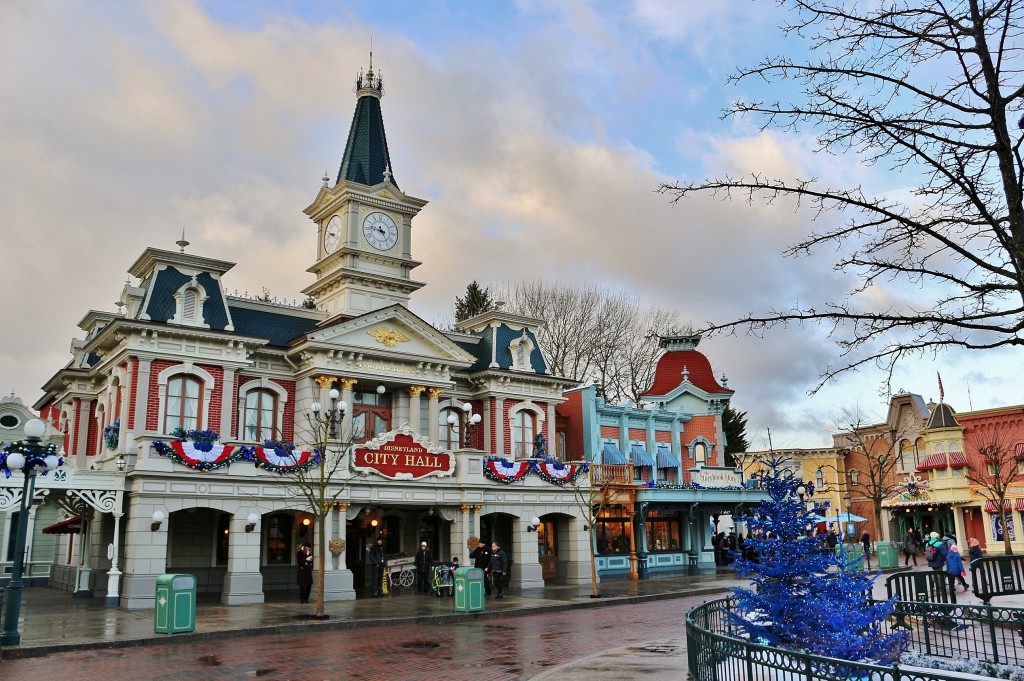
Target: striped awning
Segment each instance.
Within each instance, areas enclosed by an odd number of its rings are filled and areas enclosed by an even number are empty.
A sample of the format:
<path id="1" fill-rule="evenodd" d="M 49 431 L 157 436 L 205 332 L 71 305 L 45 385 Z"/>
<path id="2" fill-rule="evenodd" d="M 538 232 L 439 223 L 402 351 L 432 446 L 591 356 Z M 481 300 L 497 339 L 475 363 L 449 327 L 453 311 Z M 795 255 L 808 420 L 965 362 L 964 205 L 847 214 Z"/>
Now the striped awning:
<path id="1" fill-rule="evenodd" d="M 629 463 L 625 456 L 614 443 L 604 443 L 602 450 L 602 463 L 612 465 L 626 465 Z"/>
<path id="2" fill-rule="evenodd" d="M 967 466 L 967 459 L 965 453 L 958 451 L 953 451 L 948 453 L 944 452 L 936 453 L 926 456 L 916 468 L 917 471 L 924 471 L 949 467 L 960 468 Z"/>
<path id="3" fill-rule="evenodd" d="M 1018 443 L 1015 448 L 1015 454 L 1018 459 L 1024 458 L 1024 443 Z"/>
<path id="4" fill-rule="evenodd" d="M 647 452 L 643 445 L 637 444 L 631 444 L 631 455 L 633 466 L 655 466 L 655 461 Z"/>
<path id="5" fill-rule="evenodd" d="M 997 512 L 997 508 L 995 504 L 991 501 L 987 501 L 985 506 L 984 511 L 991 514 Z M 1009 511 L 1013 510 L 1011 500 L 1005 498 L 1004 503 L 1004 510 Z"/>
<path id="6" fill-rule="evenodd" d="M 1024 498 L 1019 498 L 1015 500 L 1014 507 L 1014 511 L 1024 511 Z"/>
<path id="7" fill-rule="evenodd" d="M 80 515 L 75 517 L 69 518 L 55 524 L 47 527 L 41 531 L 45 534 L 77 534 L 82 532 L 83 519 Z"/>
<path id="8" fill-rule="evenodd" d="M 678 468 L 680 465 L 680 461 L 673 455 L 669 446 L 667 445 L 659 445 L 656 453 L 658 469 Z"/>

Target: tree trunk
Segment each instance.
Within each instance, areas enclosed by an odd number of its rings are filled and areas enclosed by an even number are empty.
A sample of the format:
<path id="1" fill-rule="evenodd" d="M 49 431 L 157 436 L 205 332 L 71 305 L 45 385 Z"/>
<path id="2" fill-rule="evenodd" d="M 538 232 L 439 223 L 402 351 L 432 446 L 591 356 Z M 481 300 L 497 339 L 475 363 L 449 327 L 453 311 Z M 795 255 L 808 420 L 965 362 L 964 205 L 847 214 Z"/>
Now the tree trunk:
<path id="1" fill-rule="evenodd" d="M 324 596 L 326 553 L 325 520 L 325 515 L 322 511 L 317 517 L 318 547 L 317 545 L 318 561 L 316 616 L 317 619 L 324 619 L 325 600 Z"/>
<path id="2" fill-rule="evenodd" d="M 596 598 L 600 596 L 598 588 L 598 577 L 595 552 L 594 547 L 594 543 L 593 528 L 588 533 L 589 546 L 590 552 L 590 561 L 592 584 L 592 597 Z M 594 527 L 593 522 L 590 528 Z"/>
<path id="3" fill-rule="evenodd" d="M 1005 509 L 1005 500 L 1000 498 L 1000 504 L 999 506 L 1004 538 L 1004 550 L 1006 555 L 1013 555 L 1013 551 L 1011 541 L 1008 523 L 1008 515 Z"/>

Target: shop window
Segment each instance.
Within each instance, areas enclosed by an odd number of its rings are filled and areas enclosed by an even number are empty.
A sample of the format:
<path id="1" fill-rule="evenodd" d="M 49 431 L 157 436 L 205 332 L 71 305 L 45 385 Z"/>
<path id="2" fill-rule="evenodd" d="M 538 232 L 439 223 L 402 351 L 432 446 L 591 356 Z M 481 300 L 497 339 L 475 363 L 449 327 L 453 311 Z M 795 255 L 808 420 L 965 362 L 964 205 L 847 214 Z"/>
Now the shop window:
<path id="1" fill-rule="evenodd" d="M 514 414 L 512 424 L 513 450 L 513 454 L 515 458 L 528 458 L 533 454 L 534 440 L 536 433 L 536 416 L 532 411 L 522 410 Z"/>
<path id="2" fill-rule="evenodd" d="M 266 524 L 266 548 L 265 555 L 267 564 L 290 564 L 292 556 L 292 532 L 294 519 L 290 514 L 279 513 L 268 517 Z"/>
<path id="3" fill-rule="evenodd" d="M 200 400 L 203 384 L 198 378 L 190 375 L 181 375 L 168 379 L 167 384 L 164 432 L 169 434 L 180 428 L 185 431 L 199 429 L 201 419 Z"/>
<path id="4" fill-rule="evenodd" d="M 650 552 L 675 551 L 679 550 L 681 543 L 680 523 L 677 516 L 669 514 L 663 516 L 654 511 L 647 515 L 646 524 L 647 550 Z"/>
<path id="5" fill-rule="evenodd" d="M 216 547 L 217 545 L 216 560 L 218 565 L 226 565 L 228 561 L 230 530 L 230 522 L 231 516 L 228 514 L 220 514 L 217 525 L 216 536 Z"/>
<path id="6" fill-rule="evenodd" d="M 245 399 L 244 426 L 244 439 L 248 441 L 261 442 L 265 440 L 278 439 L 279 433 L 277 418 L 278 406 L 276 394 L 267 389 L 257 389 L 247 392 Z"/>
<path id="7" fill-rule="evenodd" d="M 596 524 L 597 552 L 601 555 L 610 555 L 629 554 L 630 548 L 630 533 L 631 525 L 629 520 L 624 518 L 603 518 L 598 520 Z"/>

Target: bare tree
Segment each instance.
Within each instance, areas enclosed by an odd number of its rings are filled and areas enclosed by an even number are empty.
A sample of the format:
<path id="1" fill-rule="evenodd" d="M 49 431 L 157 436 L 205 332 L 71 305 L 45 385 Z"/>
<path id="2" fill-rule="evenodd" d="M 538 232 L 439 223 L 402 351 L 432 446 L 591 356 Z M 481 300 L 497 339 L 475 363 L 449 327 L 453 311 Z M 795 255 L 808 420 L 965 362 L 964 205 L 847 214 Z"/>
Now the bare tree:
<path id="1" fill-rule="evenodd" d="M 728 109 L 726 116 L 752 115 L 784 133 L 816 132 L 817 153 L 858 156 L 867 165 L 882 165 L 914 186 L 909 192 L 874 192 L 860 185 L 826 184 L 814 178 L 785 178 L 762 172 L 660 186 L 677 201 L 697 192 L 769 203 L 789 197 L 824 225 L 788 250 L 787 255 L 815 257 L 820 250 L 835 258 L 834 268 L 857 281 L 842 299 L 810 302 L 707 326 L 702 333 L 715 331 L 761 333 L 775 326 L 808 321 L 828 325 L 844 361 L 825 369 L 815 391 L 836 375 L 873 362 L 891 370 L 901 358 L 952 347 L 983 349 L 1024 344 L 1024 167 L 1019 150 L 1023 139 L 1015 129 L 1024 93 L 1021 34 L 1024 15 L 1019 0 L 954 0 L 946 3 L 903 0 L 873 3 L 779 0 L 791 10 L 792 20 L 781 28 L 788 38 L 806 40 L 810 57 L 799 61 L 786 56 L 768 57 L 754 67 L 738 69 L 729 82 L 795 82 L 802 92 L 793 102 L 739 100 Z M 881 284 L 906 285 L 923 297 L 906 304 L 883 303 L 867 289 Z"/>
<path id="2" fill-rule="evenodd" d="M 587 476 L 577 476 L 570 483 L 573 493 L 573 501 L 585 524 L 584 528 L 588 533 L 592 587 L 592 598 L 600 598 L 599 584 L 596 560 L 597 522 L 604 509 L 618 500 L 617 491 L 632 482 L 628 475 L 623 475 L 617 469 L 623 469 L 627 467 L 584 463 L 587 467 Z"/>
<path id="3" fill-rule="evenodd" d="M 887 424 L 873 425 L 866 423 L 863 413 L 858 410 L 844 410 L 834 426 L 841 432 L 834 436 L 834 445 L 846 449 L 847 488 L 850 494 L 865 498 L 871 502 L 876 538 L 880 538 L 882 529 L 882 502 L 896 494 L 902 488 L 896 474 L 900 466 L 901 458 L 900 443 L 909 432 L 892 428 Z"/>
<path id="4" fill-rule="evenodd" d="M 968 464 L 965 470 L 965 475 L 969 483 L 974 486 L 978 494 L 996 509 L 996 513 L 1000 518 L 1003 530 L 1004 549 L 1007 556 L 1013 554 L 1008 524 L 1012 518 L 1012 510 L 1007 510 L 1006 505 L 1007 498 L 1011 492 L 1010 488 L 1024 481 L 1024 477 L 1015 444 L 1011 444 L 1000 430 L 970 432 L 966 438 L 967 458 Z"/>
<path id="5" fill-rule="evenodd" d="M 543 319 L 547 324 L 538 334 L 552 373 L 583 382 L 592 381 L 607 401 L 614 403 L 628 398 L 638 405 L 642 393 L 650 387 L 657 362 L 663 353 L 658 343 L 657 335 L 674 332 L 679 328 L 677 312 L 655 306 L 642 306 L 635 295 L 617 290 L 532 279 L 528 281 L 505 285 L 495 296 L 505 301 L 510 312 Z"/>

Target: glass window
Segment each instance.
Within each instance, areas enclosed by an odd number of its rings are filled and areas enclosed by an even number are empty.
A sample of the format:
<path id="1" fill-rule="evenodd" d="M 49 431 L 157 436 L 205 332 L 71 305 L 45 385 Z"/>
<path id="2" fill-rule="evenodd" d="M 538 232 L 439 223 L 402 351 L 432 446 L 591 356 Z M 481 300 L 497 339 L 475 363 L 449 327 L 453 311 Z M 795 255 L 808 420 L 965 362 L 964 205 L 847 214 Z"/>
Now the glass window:
<path id="1" fill-rule="evenodd" d="M 668 473 L 669 469 L 665 468 L 657 468 L 657 480 L 663 482 L 668 481 Z"/>
<path id="2" fill-rule="evenodd" d="M 200 421 L 200 396 L 202 389 L 202 382 L 194 376 L 177 376 L 168 380 L 166 398 L 166 415 L 164 427 L 164 433 L 172 433 L 177 427 L 187 431 L 198 429 Z"/>
<path id="3" fill-rule="evenodd" d="M 244 430 L 244 440 L 261 442 L 270 439 L 276 439 L 278 434 L 277 420 L 277 395 L 268 390 L 259 389 L 248 392 L 245 399 Z"/>
<path id="4" fill-rule="evenodd" d="M 388 393 L 380 394 L 372 392 L 357 392 L 353 394 L 353 404 L 352 437 L 355 442 L 364 442 L 390 430 L 392 412 L 391 397 Z"/>
<path id="5" fill-rule="evenodd" d="M 531 456 L 533 452 L 534 440 L 536 431 L 535 426 L 535 415 L 531 412 L 523 410 L 516 413 L 513 419 L 512 427 L 513 443 L 513 455 L 517 458 L 527 458 Z"/>
<path id="6" fill-rule="evenodd" d="M 269 516 L 266 532 L 266 564 L 291 564 L 293 517 L 287 514 L 280 513 Z"/>
<path id="7" fill-rule="evenodd" d="M 630 526 L 630 520 L 623 518 L 602 518 L 597 521 L 596 527 L 597 547 L 598 554 L 607 555 L 629 554 L 630 546 L 629 532 Z"/>
<path id="8" fill-rule="evenodd" d="M 555 522 L 546 521 L 541 523 L 537 528 L 538 540 L 538 551 L 539 555 L 553 555 L 557 556 L 557 539 Z"/>
<path id="9" fill-rule="evenodd" d="M 634 482 L 642 482 L 644 478 L 643 467 L 639 466 L 633 466 L 633 476 Z"/>
<path id="10" fill-rule="evenodd" d="M 677 551 L 681 545 L 680 523 L 677 516 L 668 514 L 662 515 L 652 511 L 647 517 L 646 522 L 647 551 L 651 552 L 666 551 Z"/>
<path id="11" fill-rule="evenodd" d="M 697 465 L 702 465 L 706 464 L 707 458 L 707 445 L 702 442 L 698 442 L 693 445 L 694 460 Z"/>
<path id="12" fill-rule="evenodd" d="M 462 409 L 447 408 L 440 410 L 438 418 L 438 430 L 440 445 L 446 449 L 451 450 L 459 449 L 463 446 L 462 435 Z M 449 422 L 449 417 L 454 417 L 454 424 Z"/>

